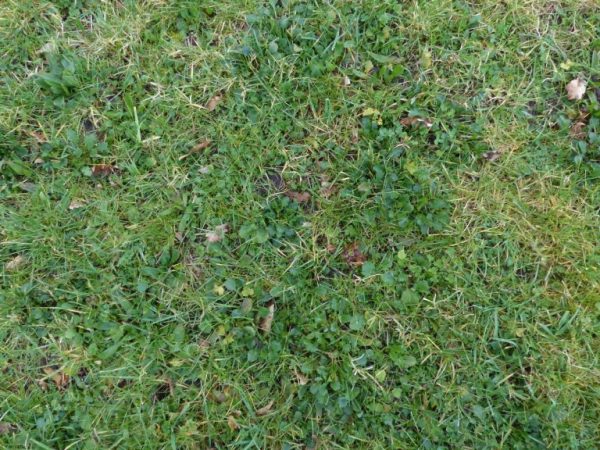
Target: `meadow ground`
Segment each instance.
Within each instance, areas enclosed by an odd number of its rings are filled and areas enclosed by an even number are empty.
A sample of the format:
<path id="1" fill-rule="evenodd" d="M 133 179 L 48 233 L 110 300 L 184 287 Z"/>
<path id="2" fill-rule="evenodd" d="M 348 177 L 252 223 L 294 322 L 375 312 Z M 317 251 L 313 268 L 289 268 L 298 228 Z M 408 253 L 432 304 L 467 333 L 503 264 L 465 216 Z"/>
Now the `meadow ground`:
<path id="1" fill-rule="evenodd" d="M 593 449 L 600 443 L 600 5 L 595 0 L 326 0 L 188 0 L 2 0 L 0 10 L 0 447 L 36 449 L 207 449 L 452 448 Z M 588 84 L 582 99 L 569 100 L 565 86 L 578 76 Z"/>

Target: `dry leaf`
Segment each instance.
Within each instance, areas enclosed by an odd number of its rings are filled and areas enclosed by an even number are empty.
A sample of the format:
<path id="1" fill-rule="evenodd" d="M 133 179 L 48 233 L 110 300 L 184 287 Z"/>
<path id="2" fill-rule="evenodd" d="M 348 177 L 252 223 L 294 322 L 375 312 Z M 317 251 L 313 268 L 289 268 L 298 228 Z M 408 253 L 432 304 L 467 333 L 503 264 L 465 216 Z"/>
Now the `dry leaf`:
<path id="1" fill-rule="evenodd" d="M 5 268 L 6 271 L 12 271 L 17 269 L 22 266 L 25 261 L 25 260 L 24 256 L 20 255 L 15 256 L 13 259 L 6 263 Z"/>
<path id="2" fill-rule="evenodd" d="M 581 100 L 585 94 L 586 88 L 587 83 L 583 80 L 578 77 L 569 82 L 566 87 L 567 93 L 567 98 L 570 100 Z"/>
<path id="3" fill-rule="evenodd" d="M 191 150 L 193 152 L 198 152 L 203 150 L 209 147 L 212 143 L 213 142 L 209 139 L 206 139 L 193 146 Z"/>
<path id="4" fill-rule="evenodd" d="M 287 197 L 299 203 L 304 203 L 308 202 L 311 198 L 311 197 L 310 193 L 306 192 L 287 191 L 285 194 Z"/>
<path id="5" fill-rule="evenodd" d="M 431 128 L 433 124 L 431 120 L 423 118 L 415 117 L 405 117 L 400 120 L 401 125 L 405 127 L 414 126 L 424 126 L 428 128 Z"/>
<path id="6" fill-rule="evenodd" d="M 34 160 L 34 164 L 39 165 L 44 163 L 44 160 L 43 159 L 38 157 Z"/>
<path id="7" fill-rule="evenodd" d="M 13 433 L 17 431 L 17 427 L 13 424 L 5 422 L 0 422 L 0 435 L 6 434 Z"/>
<path id="8" fill-rule="evenodd" d="M 489 151 L 485 153 L 482 155 L 484 159 L 485 159 L 488 161 L 493 162 L 499 159 L 501 155 L 501 152 L 499 151 L 493 150 L 495 151 Z"/>
<path id="9" fill-rule="evenodd" d="M 268 404 L 261 408 L 256 411 L 256 415 L 258 416 L 262 416 L 267 415 L 270 411 L 274 403 L 274 402 L 272 399 Z"/>
<path id="10" fill-rule="evenodd" d="M 58 370 L 52 369 L 54 368 L 47 366 L 49 367 L 44 367 L 43 371 L 47 375 L 52 378 L 57 388 L 61 391 L 65 390 L 68 386 L 70 382 L 70 376 Z"/>
<path id="11" fill-rule="evenodd" d="M 107 176 L 112 174 L 118 172 L 119 169 L 114 165 L 108 164 L 97 164 L 92 166 L 92 175 L 97 177 L 102 176 Z"/>
<path id="12" fill-rule="evenodd" d="M 223 238 L 225 234 L 229 231 L 229 227 L 226 223 L 221 225 L 217 226 L 214 231 L 208 232 L 206 235 L 207 242 L 212 243 L 220 242 Z"/>
<path id="13" fill-rule="evenodd" d="M 218 232 L 224 234 L 229 232 L 230 230 L 229 225 L 227 224 L 222 224 L 215 227 L 216 232 Z"/>
<path id="14" fill-rule="evenodd" d="M 570 133 L 571 137 L 575 138 L 580 140 L 585 138 L 587 134 L 585 131 L 586 122 L 577 122 L 572 125 L 570 129 Z"/>
<path id="15" fill-rule="evenodd" d="M 28 192 L 31 193 L 35 191 L 36 187 L 37 186 L 33 183 L 29 182 L 24 182 L 19 184 L 20 189 L 24 191 L 24 192 Z"/>
<path id="16" fill-rule="evenodd" d="M 85 206 L 87 202 L 80 200 L 75 199 L 71 201 L 69 205 L 69 210 L 73 210 L 81 208 Z"/>
<path id="17" fill-rule="evenodd" d="M 222 236 L 219 234 L 215 232 L 209 232 L 206 234 L 206 238 L 207 242 L 211 243 L 215 243 L 220 241 L 222 240 Z"/>
<path id="18" fill-rule="evenodd" d="M 302 386 L 306 385 L 308 382 L 309 381 L 307 377 L 301 373 L 297 371 L 294 371 L 295 375 L 297 379 L 298 384 Z"/>
<path id="19" fill-rule="evenodd" d="M 216 390 L 211 392 L 211 397 L 218 403 L 223 403 L 227 400 L 227 396 L 223 392 Z"/>
<path id="20" fill-rule="evenodd" d="M 275 303 L 271 300 L 267 305 L 268 310 L 268 314 L 260 320 L 259 325 L 259 329 L 266 334 L 270 333 L 272 327 L 272 323 L 274 318 L 275 307 Z"/>
<path id="21" fill-rule="evenodd" d="M 210 347 L 211 346 L 210 341 L 209 341 L 206 339 L 200 339 L 200 342 L 199 340 L 198 345 L 202 351 L 207 351 Z"/>
<path id="22" fill-rule="evenodd" d="M 573 138 L 578 139 L 585 139 L 587 134 L 585 128 L 588 122 L 589 117 L 589 113 L 586 111 L 582 111 L 571 127 L 570 130 L 570 134 Z"/>
<path id="23" fill-rule="evenodd" d="M 333 244 L 332 243 L 328 243 L 326 246 L 326 248 L 327 252 L 332 253 L 334 253 L 335 252 L 337 247 Z"/>
<path id="24" fill-rule="evenodd" d="M 238 423 L 236 421 L 234 417 L 230 415 L 230 416 L 227 417 L 227 423 L 231 431 L 235 431 L 239 429 L 240 427 Z"/>
<path id="25" fill-rule="evenodd" d="M 37 131 L 31 131 L 27 132 L 27 134 L 35 139 L 38 144 L 47 142 L 48 140 L 46 136 L 43 132 Z"/>
<path id="26" fill-rule="evenodd" d="M 351 85 L 351 81 L 349 77 L 348 76 L 344 76 L 343 79 L 343 85 L 345 86 L 349 86 Z"/>
<path id="27" fill-rule="evenodd" d="M 357 267 L 363 265 L 367 260 L 366 256 L 360 251 L 358 242 L 353 243 L 348 245 L 343 252 L 343 256 L 346 261 L 349 265 Z"/>
<path id="28" fill-rule="evenodd" d="M 224 98 L 220 95 L 216 95 L 209 100 L 206 107 L 209 112 L 211 112 L 215 110 L 222 100 Z"/>

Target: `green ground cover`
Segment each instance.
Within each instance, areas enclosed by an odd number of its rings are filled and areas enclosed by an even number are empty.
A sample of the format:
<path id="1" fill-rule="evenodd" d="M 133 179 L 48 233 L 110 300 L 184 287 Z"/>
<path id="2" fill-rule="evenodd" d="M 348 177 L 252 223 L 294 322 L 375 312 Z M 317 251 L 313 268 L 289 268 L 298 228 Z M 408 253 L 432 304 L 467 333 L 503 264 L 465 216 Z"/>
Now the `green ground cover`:
<path id="1" fill-rule="evenodd" d="M 300 1 L 200 0 L 3 0 L 0 7 L 0 447 L 36 449 L 139 449 L 520 448 L 593 449 L 600 443 L 600 5 L 594 0 L 363 0 Z M 588 83 L 581 100 L 569 100 L 565 85 L 579 76 Z"/>

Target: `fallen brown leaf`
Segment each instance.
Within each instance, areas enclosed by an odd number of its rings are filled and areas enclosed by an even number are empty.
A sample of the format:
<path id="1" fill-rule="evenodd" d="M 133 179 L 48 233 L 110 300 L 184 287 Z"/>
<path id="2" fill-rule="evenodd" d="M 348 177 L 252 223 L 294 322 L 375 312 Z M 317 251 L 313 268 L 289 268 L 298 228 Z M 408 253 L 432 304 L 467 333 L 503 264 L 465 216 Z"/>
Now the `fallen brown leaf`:
<path id="1" fill-rule="evenodd" d="M 112 174 L 118 172 L 119 169 L 114 165 L 108 164 L 97 164 L 92 166 L 92 175 L 98 177 L 103 176 L 107 176 Z"/>
<path id="2" fill-rule="evenodd" d="M 69 210 L 73 210 L 81 208 L 85 206 L 87 202 L 80 200 L 75 199 L 71 201 L 69 205 Z"/>
<path id="3" fill-rule="evenodd" d="M 355 242 L 348 245 L 343 252 L 343 256 L 346 261 L 349 265 L 357 267 L 363 265 L 367 260 L 366 256 L 360 251 L 359 244 Z"/>
<path id="4" fill-rule="evenodd" d="M 570 129 L 570 134 L 573 138 L 578 139 L 584 139 L 587 135 L 585 128 L 588 122 L 589 117 L 589 113 L 586 111 L 582 111 L 574 122 Z"/>
<path id="5" fill-rule="evenodd" d="M 217 95 L 213 97 L 212 97 L 207 104 L 206 109 L 210 112 L 214 111 L 221 102 L 223 98 L 221 95 Z"/>
<path id="6" fill-rule="evenodd" d="M 31 131 L 26 133 L 28 134 L 28 135 L 36 140 L 37 143 L 42 143 L 47 142 L 48 139 L 44 133 L 39 131 Z"/>
<path id="7" fill-rule="evenodd" d="M 309 380 L 308 379 L 306 376 L 301 373 L 297 371 L 294 371 L 296 377 L 299 385 L 303 386 L 307 384 Z"/>
<path id="8" fill-rule="evenodd" d="M 227 399 L 227 397 L 225 393 L 217 390 L 215 390 L 211 392 L 211 397 L 218 403 L 224 403 Z"/>
<path id="9" fill-rule="evenodd" d="M 56 370 L 49 366 L 43 369 L 44 373 L 50 377 L 54 382 L 58 390 L 62 391 L 66 389 L 71 381 L 70 376 L 59 370 Z"/>
<path id="10" fill-rule="evenodd" d="M 224 224 L 217 226 L 214 231 L 211 231 L 206 234 L 206 238 L 207 242 L 212 243 L 220 242 L 223 238 L 225 234 L 229 231 L 229 227 L 228 224 Z"/>
<path id="11" fill-rule="evenodd" d="M 13 433 L 17 431 L 17 427 L 13 424 L 5 422 L 0 422 L 0 435 L 5 434 Z"/>
<path id="12" fill-rule="evenodd" d="M 572 125 L 570 129 L 570 133 L 571 137 L 575 138 L 580 140 L 585 138 L 587 134 L 585 131 L 586 123 L 584 122 L 577 122 Z"/>
<path id="13" fill-rule="evenodd" d="M 270 411 L 274 403 L 274 402 L 272 399 L 268 404 L 261 408 L 256 411 L 256 415 L 258 416 L 262 416 L 267 415 Z"/>
<path id="14" fill-rule="evenodd" d="M 494 151 L 489 151 L 483 154 L 482 157 L 486 160 L 490 162 L 493 162 L 499 159 L 501 155 L 501 152 L 496 150 L 492 150 Z"/>
<path id="15" fill-rule="evenodd" d="M 222 240 L 222 236 L 219 234 L 215 232 L 209 232 L 206 234 L 206 238 L 207 242 L 211 243 L 215 243 L 220 241 Z"/>
<path id="16" fill-rule="evenodd" d="M 587 85 L 586 81 L 578 77 L 569 82 L 566 86 L 567 96 L 568 100 L 581 100 L 585 94 Z"/>
<path id="17" fill-rule="evenodd" d="M 332 253 L 334 253 L 335 252 L 337 248 L 334 244 L 330 243 L 329 242 L 326 246 L 326 248 L 327 252 Z"/>
<path id="18" fill-rule="evenodd" d="M 8 262 L 6 263 L 5 268 L 6 271 L 13 271 L 17 269 L 23 265 L 25 261 L 25 260 L 24 256 L 20 255 L 18 255 L 12 259 Z"/>
<path id="19" fill-rule="evenodd" d="M 20 189 L 24 191 L 24 192 L 28 192 L 30 193 L 34 192 L 37 186 L 36 185 L 36 184 L 29 182 L 24 182 L 19 184 Z"/>
<path id="20" fill-rule="evenodd" d="M 321 188 L 320 191 L 322 196 L 325 198 L 329 198 L 336 190 L 335 186 L 332 183 L 323 181 L 321 184 Z"/>
<path id="21" fill-rule="evenodd" d="M 431 120 L 425 118 L 413 117 L 405 117 L 400 120 L 401 125 L 405 127 L 414 126 L 424 126 L 428 128 L 431 128 L 433 124 Z"/>
<path id="22" fill-rule="evenodd" d="M 270 301 L 267 305 L 268 313 L 265 317 L 260 320 L 259 325 L 259 329 L 265 334 L 270 333 L 272 326 L 273 318 L 274 320 L 275 305 L 274 301 Z"/>
<path id="23" fill-rule="evenodd" d="M 287 197 L 299 203 L 304 203 L 308 202 L 311 198 L 311 197 L 310 193 L 306 192 L 287 191 L 285 194 Z"/>
<path id="24" fill-rule="evenodd" d="M 198 143 L 192 147 L 191 151 L 194 152 L 198 152 L 203 150 L 209 147 L 212 143 L 212 142 L 209 138 Z"/>
<path id="25" fill-rule="evenodd" d="M 230 415 L 230 416 L 227 417 L 227 423 L 231 431 L 235 431 L 239 429 L 240 427 L 238 423 L 236 421 L 234 417 Z"/>

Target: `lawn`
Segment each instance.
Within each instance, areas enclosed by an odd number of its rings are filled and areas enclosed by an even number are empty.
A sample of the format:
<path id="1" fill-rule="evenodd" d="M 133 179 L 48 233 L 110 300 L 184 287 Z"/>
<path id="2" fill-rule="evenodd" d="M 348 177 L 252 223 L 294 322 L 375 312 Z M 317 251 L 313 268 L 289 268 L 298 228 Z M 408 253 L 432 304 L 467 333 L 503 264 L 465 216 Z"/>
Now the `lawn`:
<path id="1" fill-rule="evenodd" d="M 596 0 L 56 0 L 2 0 L 0 6 L 0 448 L 15 449 L 596 449 L 600 439 L 600 6 Z"/>

